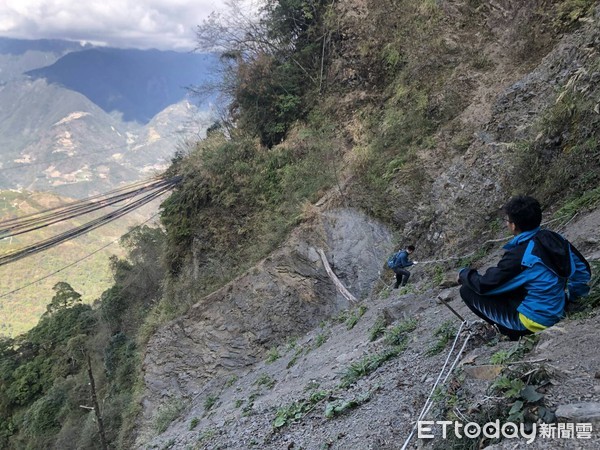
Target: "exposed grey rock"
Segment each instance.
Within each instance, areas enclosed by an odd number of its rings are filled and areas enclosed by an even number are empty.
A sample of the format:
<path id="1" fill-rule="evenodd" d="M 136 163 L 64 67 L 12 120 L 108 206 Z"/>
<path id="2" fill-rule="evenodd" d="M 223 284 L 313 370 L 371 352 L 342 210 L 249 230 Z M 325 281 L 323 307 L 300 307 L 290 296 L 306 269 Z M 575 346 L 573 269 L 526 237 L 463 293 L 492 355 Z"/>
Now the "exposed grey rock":
<path id="1" fill-rule="evenodd" d="M 337 291 L 326 273 L 316 249 L 323 248 L 336 274 L 352 294 L 359 298 L 367 296 L 376 284 L 383 261 L 392 249 L 391 234 L 383 225 L 352 209 L 340 209 L 325 213 L 321 219 L 320 231 L 312 226 L 295 230 L 284 246 L 234 281 L 197 302 L 186 315 L 167 324 L 158 330 L 148 344 L 144 362 L 144 376 L 146 391 L 143 414 L 147 421 L 151 421 L 160 403 L 166 398 L 188 398 L 196 393 L 205 393 L 209 387 L 208 382 L 216 376 L 243 371 L 263 359 L 267 349 L 314 328 L 323 320 L 350 306 L 347 299 Z"/>
<path id="2" fill-rule="evenodd" d="M 600 423 L 600 402 L 581 402 L 579 403 L 574 403 L 561 405 L 557 408 L 555 413 L 558 419 L 563 421 L 583 423 Z"/>

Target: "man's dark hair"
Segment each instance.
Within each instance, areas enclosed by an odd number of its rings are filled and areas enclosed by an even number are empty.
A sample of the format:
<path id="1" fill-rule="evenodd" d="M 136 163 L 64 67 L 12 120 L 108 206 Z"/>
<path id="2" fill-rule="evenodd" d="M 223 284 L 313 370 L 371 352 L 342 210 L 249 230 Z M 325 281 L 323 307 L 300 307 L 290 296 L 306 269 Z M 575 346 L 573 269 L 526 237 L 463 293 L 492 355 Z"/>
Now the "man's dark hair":
<path id="1" fill-rule="evenodd" d="M 411 245 L 408 245 L 406 249 L 412 252 L 415 250 L 415 246 Z"/>
<path id="2" fill-rule="evenodd" d="M 535 198 L 528 196 L 514 196 L 506 204 L 503 209 L 507 216 L 509 221 L 515 224 L 520 231 L 527 231 L 532 230 L 540 226 L 542 218 L 541 204 Z"/>

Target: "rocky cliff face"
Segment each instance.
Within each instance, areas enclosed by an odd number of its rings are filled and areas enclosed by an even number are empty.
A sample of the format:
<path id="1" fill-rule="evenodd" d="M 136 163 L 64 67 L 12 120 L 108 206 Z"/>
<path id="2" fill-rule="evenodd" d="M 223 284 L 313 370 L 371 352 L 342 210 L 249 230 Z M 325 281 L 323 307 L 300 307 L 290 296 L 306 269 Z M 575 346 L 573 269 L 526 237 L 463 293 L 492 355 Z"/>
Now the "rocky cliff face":
<path id="1" fill-rule="evenodd" d="M 442 359 L 427 360 L 423 348 L 432 345 L 431 336 L 444 321 L 454 318 L 434 300 L 443 290 L 431 286 L 431 273 L 415 271 L 418 292 L 402 297 L 392 294 L 399 313 L 390 315 L 394 319 L 417 314 L 424 325 L 418 336 L 411 338 L 410 353 L 347 392 L 339 390 L 340 372 L 353 362 L 359 364 L 382 348 L 382 344 L 365 344 L 366 335 L 375 325 L 389 291 L 374 297 L 371 292 L 385 257 L 392 250 L 391 231 L 355 211 L 334 209 L 323 213 L 321 222 L 301 226 L 277 252 L 218 292 L 200 300 L 188 315 L 161 328 L 151 341 L 145 359 L 146 394 L 144 407 L 145 433 L 140 436 L 139 445 L 147 439 L 160 404 L 175 398 L 190 399 L 189 413 L 153 444 L 192 445 L 207 430 L 214 430 L 206 446 L 278 448 L 401 448 L 399 442 L 410 432 L 409 422 L 417 416 Z M 453 127 L 469 131 L 469 144 L 461 150 L 452 149 L 448 140 L 455 135 L 447 129 L 441 129 L 434 149 L 423 150 L 417 155 L 419 168 L 432 180 L 429 189 L 416 194 L 398 185 L 389 194 L 398 197 L 399 213 L 405 216 L 404 238 L 418 243 L 422 258 L 441 259 L 449 255 L 465 255 L 480 246 L 483 239 L 503 237 L 494 226 L 499 209 L 509 196 L 529 183 L 518 163 L 519 144 L 526 142 L 541 165 L 536 166 L 534 157 L 529 163 L 532 175 L 541 168 L 545 152 L 552 152 L 556 142 L 570 137 L 541 130 L 539 126 L 566 95 L 575 93 L 590 101 L 600 98 L 598 91 L 600 9 L 578 32 L 563 35 L 552 49 L 541 44 L 528 53 L 515 30 L 528 24 L 535 7 L 545 3 L 506 1 L 489 2 L 488 32 L 495 36 L 480 47 L 490 60 L 491 71 L 471 77 L 467 67 L 457 67 L 457 77 L 469 91 L 469 103 L 454 120 Z M 318 260 L 317 247 L 326 246 L 328 257 L 340 279 L 355 295 L 375 302 L 378 311 L 370 311 L 359 331 L 346 335 L 342 326 L 328 326 L 336 341 L 319 356 L 303 356 L 303 369 L 293 367 L 291 355 L 274 370 L 264 363 L 266 349 L 314 328 L 323 319 L 351 306 L 335 290 Z M 302 388 L 316 379 L 327 392 L 328 400 L 355 400 L 365 393 L 376 401 L 338 424 L 316 417 L 279 435 L 272 422 L 282 405 L 298 405 L 305 396 Z M 256 409 L 240 412 L 241 394 L 256 389 L 260 370 L 282 383 L 274 393 L 261 392 L 265 399 Z M 587 238 L 597 224 L 598 214 L 584 218 L 581 230 L 573 235 L 575 242 L 597 259 L 597 240 Z M 217 392 L 223 395 L 216 418 L 202 408 L 200 402 Z M 247 374 L 237 394 L 227 386 L 224 374 Z M 299 339 L 306 348 L 314 349 L 321 332 L 316 329 Z M 193 420 L 200 418 L 201 430 L 185 432 Z M 362 6 L 357 13 L 368 14 Z M 460 314 L 470 314 L 463 307 Z M 383 429 L 373 430 L 375 423 Z"/>
<path id="2" fill-rule="evenodd" d="M 513 81 L 507 76 L 507 83 L 495 84 L 500 90 L 490 103 L 491 108 L 487 111 L 485 103 L 472 106 L 482 112 L 480 122 L 474 132 L 475 139 L 464 155 L 456 156 L 450 165 L 439 173 L 434 182 L 427 202 L 423 205 L 433 217 L 427 236 L 429 242 L 449 248 L 473 241 L 474 234 L 465 232 L 483 227 L 497 218 L 499 209 L 508 196 L 522 189 L 528 182 L 521 177 L 535 173 L 534 167 L 529 174 L 516 173 L 514 169 L 515 157 L 519 143 L 533 142 L 551 152 L 552 148 L 561 137 L 542 135 L 538 126 L 550 109 L 556 104 L 559 97 L 571 92 L 579 92 L 591 99 L 597 99 L 598 59 L 597 49 L 600 44 L 600 31 L 596 22 L 600 16 L 596 16 L 596 21 L 574 34 L 566 36 L 532 71 Z M 464 114 L 465 123 L 472 118 L 472 109 L 467 109 Z M 491 89 L 482 85 L 480 89 Z M 500 61 L 501 67 L 507 66 Z"/>
<path id="3" fill-rule="evenodd" d="M 151 425 L 159 406 L 170 400 L 194 397 L 216 385 L 223 384 L 229 375 L 245 373 L 266 356 L 267 349 L 315 328 L 321 321 L 349 307 L 349 301 L 336 290 L 321 261 L 318 250 L 323 249 L 338 276 L 357 299 L 367 297 L 377 283 L 382 265 L 392 247 L 390 230 L 357 211 L 349 209 L 337 209 L 323 213 L 320 219 L 302 226 L 294 232 L 282 248 L 228 285 L 208 296 L 199 300 L 186 315 L 160 328 L 149 342 L 144 363 L 144 379 L 147 390 L 144 402 L 144 415 L 147 426 Z"/>
<path id="4" fill-rule="evenodd" d="M 366 311 L 354 327 L 333 318 L 300 337 L 291 345 L 279 347 L 280 357 L 274 361 L 259 358 L 253 368 L 216 383 L 208 383 L 182 403 L 180 412 L 168 429 L 139 448 L 266 449 L 298 448 L 317 449 L 398 450 L 402 447 L 421 412 L 439 374 L 446 374 L 445 363 L 451 364 L 468 337 L 468 342 L 454 372 L 437 392 L 433 408 L 424 420 L 452 420 L 493 422 L 497 418 L 504 424 L 508 420 L 498 410 L 495 402 L 503 400 L 503 394 L 490 387 L 504 369 L 507 377 L 517 378 L 519 373 L 526 373 L 524 380 L 541 395 L 533 409 L 547 408 L 556 412 L 562 422 L 592 423 L 594 432 L 589 439 L 537 437 L 528 447 L 538 450 L 562 448 L 596 449 L 600 443 L 597 412 L 600 407 L 599 355 L 595 350 L 595 331 L 600 322 L 600 316 L 594 314 L 584 319 L 568 319 L 538 335 L 539 341 L 521 360 L 498 364 L 499 356 L 521 351 L 520 344 L 480 333 L 477 319 L 459 299 L 458 289 L 435 286 L 424 267 L 417 265 L 412 271 L 416 282 L 410 290 L 384 290 L 362 302 Z M 591 261 L 600 258 L 600 210 L 574 220 L 565 234 Z M 443 440 L 439 426 L 435 431 L 436 439 L 418 439 L 415 435 L 407 448 L 450 448 L 456 444 L 465 448 L 512 449 L 524 443 L 524 439 L 507 439 L 493 446 L 491 440 L 452 440 L 452 432 Z M 461 324 L 459 319 L 438 301 L 439 296 L 449 302 L 452 308 L 469 321 L 460 334 L 457 347 L 451 352 L 452 342 Z M 378 367 L 375 362 L 392 349 L 390 337 L 394 328 L 401 344 L 398 354 Z M 496 262 L 502 255 L 502 243 L 497 243 L 490 255 L 480 262 L 482 270 Z M 389 328 L 373 339 L 373 331 L 382 318 L 387 318 Z M 450 330 L 449 338 L 439 351 L 434 350 L 440 341 L 440 329 Z M 531 381 L 532 374 L 546 373 L 544 381 Z M 343 385 L 350 375 L 356 376 L 350 386 Z M 503 406 L 508 411 L 513 403 L 513 399 Z M 158 413 L 169 403 L 165 400 Z"/>
<path id="5" fill-rule="evenodd" d="M 415 210 L 413 218 L 404 229 L 406 234 L 425 238 L 428 246 L 440 256 L 445 252 L 453 252 L 456 247 L 466 245 L 498 218 L 499 209 L 510 195 L 532 189 L 527 177 L 533 178 L 537 169 L 544 167 L 543 163 L 567 136 L 551 135 L 541 132 L 542 124 L 552 120 L 553 109 L 565 96 L 577 93 L 597 105 L 599 56 L 597 50 L 600 44 L 599 9 L 591 21 L 575 33 L 566 35 L 541 59 L 539 53 L 526 54 L 520 64 L 515 63 L 514 54 L 519 43 L 514 41 L 514 30 L 528 23 L 525 11 L 532 11 L 529 4 L 518 5 L 513 2 L 494 2 L 495 15 L 489 17 L 489 31 L 495 34 L 495 43 L 483 49 L 495 66 L 493 70 L 472 80 L 471 104 L 456 118 L 461 129 L 472 131 L 473 140 L 464 153 L 452 155 L 450 161 L 428 154 L 421 154 L 422 162 L 430 162 L 431 189 Z M 519 153 L 530 152 L 529 172 L 515 166 Z M 448 144 L 442 131 L 436 153 Z M 530 145 L 528 149 L 518 148 L 523 145 Z"/>

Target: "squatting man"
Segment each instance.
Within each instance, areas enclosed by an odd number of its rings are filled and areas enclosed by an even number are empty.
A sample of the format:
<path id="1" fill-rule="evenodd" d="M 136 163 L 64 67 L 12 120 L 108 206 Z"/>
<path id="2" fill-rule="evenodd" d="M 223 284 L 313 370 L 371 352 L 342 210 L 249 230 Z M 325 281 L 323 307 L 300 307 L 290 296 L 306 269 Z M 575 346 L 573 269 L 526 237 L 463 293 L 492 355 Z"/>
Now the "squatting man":
<path id="1" fill-rule="evenodd" d="M 462 299 L 472 312 L 490 324 L 495 325 L 501 333 L 513 340 L 546 329 L 561 320 L 570 303 L 589 293 L 591 273 L 590 265 L 578 250 L 566 239 L 557 233 L 541 228 L 542 212 L 540 204 L 535 198 L 528 196 L 517 196 L 510 199 L 503 209 L 507 228 L 515 236 L 503 247 L 506 251 L 497 266 L 489 268 L 482 276 L 476 269 L 464 268 L 459 272 L 458 281 L 461 285 L 460 292 Z"/>

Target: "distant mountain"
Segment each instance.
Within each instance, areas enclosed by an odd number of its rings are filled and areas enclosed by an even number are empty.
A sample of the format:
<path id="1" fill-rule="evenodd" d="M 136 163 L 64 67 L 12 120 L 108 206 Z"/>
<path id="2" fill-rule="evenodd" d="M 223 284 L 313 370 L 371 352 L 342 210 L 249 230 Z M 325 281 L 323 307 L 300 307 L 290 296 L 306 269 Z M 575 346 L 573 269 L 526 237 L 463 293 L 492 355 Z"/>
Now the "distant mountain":
<path id="1" fill-rule="evenodd" d="M 191 136 L 200 137 L 211 123 L 208 103 L 193 104 L 185 87 L 197 85 L 214 76 L 215 56 L 185 53 L 97 48 L 64 41 L 29 41 L 0 38 L 0 189 L 21 189 L 47 191 L 78 198 L 108 190 L 120 184 L 135 181 L 165 167 L 181 143 Z"/>
<path id="2" fill-rule="evenodd" d="M 15 39 L 0 37 L 0 84 L 22 77 L 25 72 L 47 66 L 54 63 L 60 58 L 68 53 L 75 51 L 80 51 L 90 46 L 84 45 L 74 42 L 59 40 L 29 40 Z"/>
<path id="3" fill-rule="evenodd" d="M 214 76 L 214 69 L 218 61 L 216 55 L 206 54 L 180 53 L 168 51 L 101 48 L 95 48 L 87 50 L 69 53 L 51 65 L 25 73 L 35 79 L 44 78 L 50 83 L 55 83 L 84 95 L 107 112 L 117 111 L 123 113 L 123 120 L 147 123 L 157 114 L 168 106 L 184 99 L 190 86 L 197 85 Z"/>
<path id="4" fill-rule="evenodd" d="M 0 38 L 0 220 L 42 209 L 67 201 L 65 197 L 82 198 L 148 177 L 166 168 L 177 149 L 188 139 L 198 140 L 212 123 L 210 105 L 193 103 L 184 87 L 199 84 L 213 75 L 216 59 L 209 55 L 179 54 L 174 52 L 98 49 L 72 42 L 48 40 L 31 41 Z M 20 333 L 34 325 L 53 294 L 51 287 L 58 281 L 66 280 L 91 303 L 109 285 L 111 277 L 107 257 L 112 253 L 120 254 L 119 246 L 113 245 L 98 253 L 98 249 L 125 233 L 129 226 L 140 223 L 156 211 L 158 201 L 141 210 L 133 212 L 113 223 L 47 251 L 0 268 L 0 296 L 88 255 L 94 255 L 75 266 L 41 282 L 3 298 L 0 302 L 0 336 Z M 82 219 L 66 224 L 61 224 L 11 239 L 0 239 L 0 254 L 53 235 L 81 223 Z"/>
<path id="5" fill-rule="evenodd" d="M 28 40 L 0 37 L 0 54 L 22 55 L 30 51 L 37 51 L 45 53 L 65 53 L 91 47 L 91 44 L 83 44 L 76 42 L 63 40 L 51 39 Z"/>

